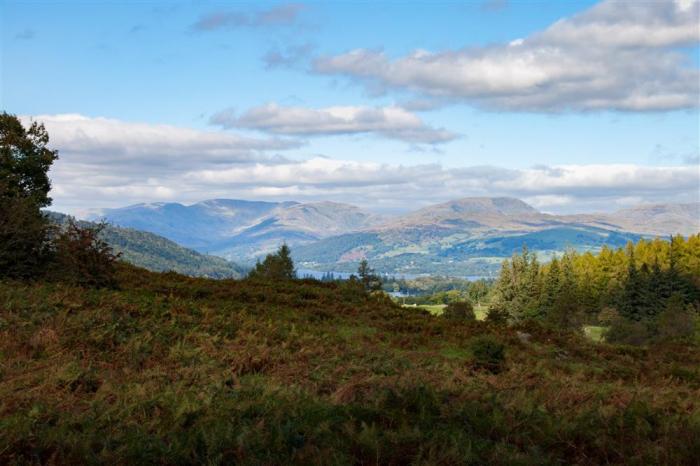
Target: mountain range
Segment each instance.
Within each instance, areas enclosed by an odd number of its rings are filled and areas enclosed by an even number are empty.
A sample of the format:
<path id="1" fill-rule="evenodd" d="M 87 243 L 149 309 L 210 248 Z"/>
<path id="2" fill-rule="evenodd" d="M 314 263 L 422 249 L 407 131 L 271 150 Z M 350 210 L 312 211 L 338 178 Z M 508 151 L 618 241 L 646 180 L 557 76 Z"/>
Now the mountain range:
<path id="1" fill-rule="evenodd" d="M 91 218 L 101 218 L 114 225 L 142 230 L 160 235 L 186 247 L 248 265 L 285 242 L 290 245 L 298 267 L 326 271 L 353 271 L 360 259 L 367 258 L 378 271 L 400 274 L 488 275 L 496 271 L 501 261 L 526 245 L 545 259 L 570 248 L 595 251 L 605 245 L 616 247 L 644 237 L 678 234 L 688 235 L 700 231 L 700 203 L 645 205 L 607 214 L 561 215 L 545 214 L 517 198 L 462 198 L 396 216 L 381 216 L 348 204 L 329 202 L 265 202 L 221 199 L 209 200 L 190 205 L 175 203 L 140 204 L 118 209 L 107 209 L 94 213 Z"/>

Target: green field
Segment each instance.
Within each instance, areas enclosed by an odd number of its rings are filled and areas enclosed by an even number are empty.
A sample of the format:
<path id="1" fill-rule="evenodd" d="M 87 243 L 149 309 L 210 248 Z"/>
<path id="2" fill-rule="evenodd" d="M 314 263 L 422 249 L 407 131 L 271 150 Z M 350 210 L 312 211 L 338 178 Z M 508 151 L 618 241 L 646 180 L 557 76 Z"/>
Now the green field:
<path id="1" fill-rule="evenodd" d="M 409 308 L 418 308 L 425 309 L 433 315 L 441 315 L 446 305 L 442 304 L 432 305 L 427 305 L 424 304 L 420 305 L 405 305 L 402 307 Z M 477 320 L 484 320 L 488 311 L 488 306 L 482 305 L 474 306 L 474 310 Z"/>

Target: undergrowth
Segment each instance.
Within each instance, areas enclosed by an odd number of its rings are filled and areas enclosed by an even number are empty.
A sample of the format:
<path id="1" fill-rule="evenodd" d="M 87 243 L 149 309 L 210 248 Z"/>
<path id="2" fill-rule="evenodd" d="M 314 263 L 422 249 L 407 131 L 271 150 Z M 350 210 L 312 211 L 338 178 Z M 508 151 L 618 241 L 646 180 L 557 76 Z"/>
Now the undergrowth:
<path id="1" fill-rule="evenodd" d="M 533 325 L 510 328 L 487 322 L 442 319 L 420 311 L 400 308 L 380 295 L 368 295 L 342 285 L 304 280 L 280 282 L 193 279 L 171 273 L 159 274 L 120 265 L 117 289 L 90 290 L 61 284 L 0 282 L 0 464 L 448 464 L 693 464 L 700 456 L 700 355 L 695 347 L 675 344 L 646 349 L 593 343 L 580 335 L 560 333 Z M 492 358 L 498 359 L 498 371 L 481 369 Z M 517 335 L 529 333 L 527 342 Z"/>

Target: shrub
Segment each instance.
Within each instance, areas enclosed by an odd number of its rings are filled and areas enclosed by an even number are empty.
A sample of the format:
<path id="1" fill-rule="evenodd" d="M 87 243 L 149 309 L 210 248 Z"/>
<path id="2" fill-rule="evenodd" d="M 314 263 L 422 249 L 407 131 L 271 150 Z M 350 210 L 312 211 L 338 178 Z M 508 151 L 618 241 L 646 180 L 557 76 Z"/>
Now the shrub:
<path id="1" fill-rule="evenodd" d="M 486 335 L 473 339 L 470 346 L 474 359 L 474 368 L 487 370 L 493 373 L 497 373 L 501 371 L 505 363 L 505 348 L 503 344 L 494 337 L 489 335 Z"/>
<path id="2" fill-rule="evenodd" d="M 598 323 L 602 325 L 610 325 L 616 320 L 620 318 L 619 314 L 615 308 L 611 307 L 605 307 L 598 313 Z"/>
<path id="3" fill-rule="evenodd" d="M 509 315 L 507 311 L 500 307 L 490 307 L 486 315 L 486 321 L 497 325 L 506 325 L 508 322 Z"/>
<path id="4" fill-rule="evenodd" d="M 657 319 L 657 327 L 659 340 L 671 340 L 692 337 L 695 332 L 697 317 L 696 313 L 692 305 L 685 305 L 682 295 L 677 293 L 670 298 L 665 308 L 659 315 Z"/>
<path id="5" fill-rule="evenodd" d="M 612 321 L 609 327 L 604 334 L 605 339 L 608 343 L 621 344 L 636 346 L 640 346 L 650 343 L 651 336 L 648 327 L 644 322 L 636 321 L 622 317 L 619 317 Z"/>
<path id="6" fill-rule="evenodd" d="M 101 223 L 95 227 L 81 227 L 71 220 L 66 227 L 59 232 L 53 242 L 54 250 L 54 258 L 50 274 L 51 278 L 81 286 L 98 287 L 113 287 L 115 283 L 115 262 L 120 254 L 114 254 L 110 246 L 99 237 L 100 233 L 105 225 Z"/>
<path id="7" fill-rule="evenodd" d="M 453 302 L 448 304 L 445 308 L 443 312 L 442 316 L 446 318 L 460 320 L 467 320 L 472 321 L 476 320 L 476 317 L 473 308 L 472 304 L 467 301 L 462 301 L 460 302 Z"/>

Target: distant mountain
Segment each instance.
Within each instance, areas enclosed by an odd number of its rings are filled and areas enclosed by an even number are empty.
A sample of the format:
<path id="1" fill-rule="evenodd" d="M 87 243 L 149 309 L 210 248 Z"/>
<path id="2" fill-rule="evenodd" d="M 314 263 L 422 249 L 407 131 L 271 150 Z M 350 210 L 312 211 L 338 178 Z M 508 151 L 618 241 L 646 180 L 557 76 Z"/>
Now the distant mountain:
<path id="1" fill-rule="evenodd" d="M 244 269 L 234 263 L 220 257 L 205 255 L 181 246 L 170 240 L 158 235 L 138 230 L 107 225 L 102 234 L 102 238 L 112 247 L 114 251 L 122 254 L 121 259 L 134 265 L 156 272 L 173 271 L 187 275 L 215 278 L 238 278 L 244 274 Z M 70 217 L 61 213 L 49 212 L 50 217 L 55 223 L 62 224 L 67 223 Z M 78 224 L 90 226 L 95 224 L 82 221 Z"/>
<path id="2" fill-rule="evenodd" d="M 442 203 L 390 218 L 383 218 L 347 204 L 328 202 L 301 203 L 293 202 L 276 203 L 218 199 L 186 206 L 174 203 L 146 204 L 102 211 L 102 216 L 112 223 L 157 233 L 183 245 L 248 264 L 287 241 L 300 268 L 336 271 L 354 271 L 360 259 L 367 258 L 376 269 L 387 273 L 470 275 L 490 274 L 497 270 L 501 261 L 526 245 L 544 260 L 569 248 L 595 251 L 606 245 L 617 247 L 645 236 L 698 233 L 700 204 L 642 206 L 608 214 L 565 215 L 561 216 L 542 213 L 521 200 L 510 198 L 472 197 Z"/>
<path id="3" fill-rule="evenodd" d="M 141 204 L 118 209 L 106 209 L 92 215 L 91 220 L 104 219 L 112 224 L 151 232 L 168 238 L 182 245 L 199 251 L 250 262 L 278 247 L 280 243 L 286 242 L 292 246 L 309 243 L 330 236 L 361 230 L 380 222 L 382 218 L 351 205 L 331 202 L 315 202 L 311 203 L 283 202 L 279 203 L 219 199 L 205 201 L 188 206 L 176 203 Z"/>
<path id="4" fill-rule="evenodd" d="M 451 275 L 488 275 L 495 272 L 503 259 L 522 249 L 525 244 L 545 259 L 571 248 L 579 250 L 598 250 L 604 245 L 616 247 L 638 239 L 640 235 L 542 213 L 520 200 L 509 198 L 465 198 L 424 208 L 359 233 L 328 238 L 293 250 L 295 258 L 303 267 L 322 270 L 352 271 L 360 259 L 367 259 L 380 271 L 411 274 L 436 273 Z"/>
<path id="5" fill-rule="evenodd" d="M 672 234 L 690 235 L 700 232 L 700 202 L 683 204 L 667 204 L 645 205 L 620 210 L 611 214 L 598 214 L 571 216 L 562 217 L 568 220 L 620 231 L 627 231 L 660 236 Z"/>

